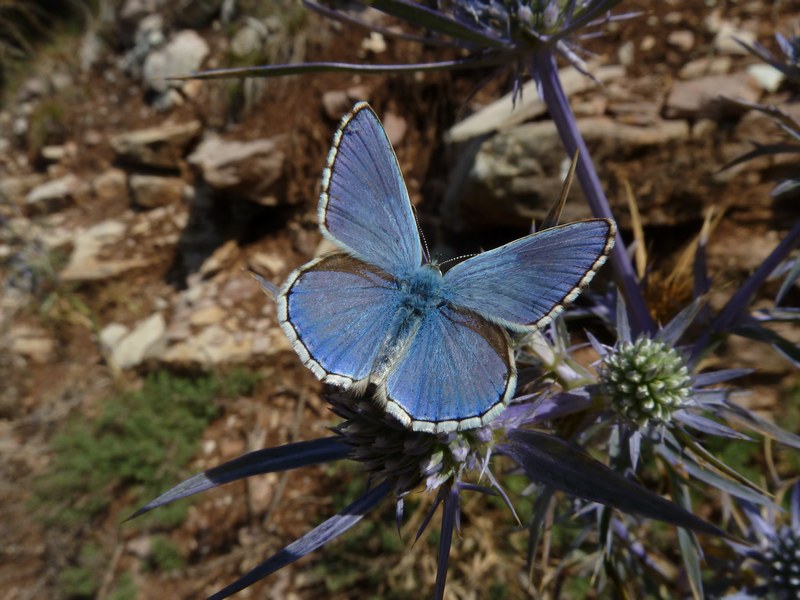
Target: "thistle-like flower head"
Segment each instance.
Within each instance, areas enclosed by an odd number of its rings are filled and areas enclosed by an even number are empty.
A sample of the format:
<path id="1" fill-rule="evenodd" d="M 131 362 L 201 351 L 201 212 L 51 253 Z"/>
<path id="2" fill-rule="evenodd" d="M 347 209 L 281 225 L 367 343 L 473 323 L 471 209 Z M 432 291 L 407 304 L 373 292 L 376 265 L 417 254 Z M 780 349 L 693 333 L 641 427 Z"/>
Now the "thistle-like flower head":
<path id="1" fill-rule="evenodd" d="M 609 10 L 616 2 L 592 0 L 456 0 L 440 3 L 444 9 L 449 8 L 458 20 L 478 27 L 486 33 L 510 43 L 536 39 L 545 40 L 564 33 L 571 33 L 577 26 L 589 24 L 605 11 Z"/>
<path id="2" fill-rule="evenodd" d="M 583 36 L 577 33 L 580 29 L 596 27 L 612 20 L 610 10 L 620 0 L 441 0 L 440 4 L 441 10 L 452 15 L 455 20 L 471 28 L 477 29 L 488 38 L 495 40 L 508 52 L 517 56 L 523 67 L 529 67 L 525 58 L 541 50 L 550 50 L 560 54 L 576 67 L 583 71 L 585 66 L 579 55 L 579 49 L 575 40 Z M 615 18 L 625 18 L 630 15 L 623 15 Z"/>
<path id="3" fill-rule="evenodd" d="M 406 428 L 368 398 L 357 398 L 338 390 L 328 395 L 333 411 L 345 420 L 333 429 L 340 436 L 342 442 L 351 448 L 350 458 L 362 463 L 365 469 L 374 479 L 391 481 L 398 495 L 410 491 L 423 484 L 429 490 L 438 489 L 442 484 L 457 482 L 470 471 L 478 469 L 487 453 L 493 433 L 487 428 L 441 434 L 414 431 Z"/>
<path id="4" fill-rule="evenodd" d="M 781 598 L 792 599 L 800 597 L 800 531 L 786 525 L 779 528 L 769 537 L 768 544 L 762 555 L 769 572 L 769 582 L 773 592 Z"/>
<path id="5" fill-rule="evenodd" d="M 602 364 L 599 370 L 602 388 L 614 411 L 640 427 L 645 427 L 651 419 L 661 423 L 671 421 L 674 411 L 684 408 L 691 393 L 692 381 L 686 364 L 680 352 L 663 341 L 642 335 L 634 342 L 622 342 L 602 359 Z"/>
<path id="6" fill-rule="evenodd" d="M 790 503 L 790 518 L 787 523 L 784 513 L 774 506 L 760 508 L 746 501 L 741 502 L 750 527 L 745 533 L 753 545 L 747 546 L 735 543 L 730 544 L 740 557 L 747 559 L 743 564 L 738 560 L 734 569 L 735 573 L 741 575 L 755 575 L 755 579 L 751 579 L 735 597 L 744 599 L 769 597 L 781 600 L 794 600 L 800 597 L 800 484 L 796 483 L 793 487 Z"/>

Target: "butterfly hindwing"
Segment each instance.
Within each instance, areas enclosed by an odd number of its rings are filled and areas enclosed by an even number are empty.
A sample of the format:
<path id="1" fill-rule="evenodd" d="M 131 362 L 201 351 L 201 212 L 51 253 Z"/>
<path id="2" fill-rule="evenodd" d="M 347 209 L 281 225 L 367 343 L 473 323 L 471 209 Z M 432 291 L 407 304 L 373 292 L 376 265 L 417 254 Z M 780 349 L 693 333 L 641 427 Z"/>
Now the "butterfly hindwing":
<path id="1" fill-rule="evenodd" d="M 344 254 L 333 254 L 316 259 L 300 268 L 291 275 L 278 296 L 278 316 L 281 326 L 305 364 L 322 380 L 346 387 L 369 376 L 382 342 L 387 336 L 396 307 L 397 295 L 395 282 L 388 274 L 359 260 Z"/>
<path id="2" fill-rule="evenodd" d="M 572 301 L 589 282 L 602 264 L 613 246 L 616 230 L 613 222 L 606 219 L 595 219 L 568 224 L 544 230 L 475 256 L 453 267 L 444 275 L 448 299 L 455 305 L 475 312 L 491 321 L 513 330 L 522 331 L 544 326 L 563 310 L 564 305 Z"/>
<path id="3" fill-rule="evenodd" d="M 516 372 L 509 337 L 503 328 L 473 313 L 450 306 L 444 306 L 424 316 L 416 333 L 402 354 L 396 358 L 381 390 L 388 411 L 414 430 L 434 432 L 470 429 L 486 424 L 508 403 L 516 385 Z"/>
<path id="4" fill-rule="evenodd" d="M 359 103 L 343 120 L 335 136 L 323 177 L 319 209 L 320 227 L 324 235 L 357 258 L 374 265 L 394 275 L 403 275 L 422 263 L 422 247 L 410 200 L 396 157 L 382 125 L 373 111 L 366 103 Z"/>

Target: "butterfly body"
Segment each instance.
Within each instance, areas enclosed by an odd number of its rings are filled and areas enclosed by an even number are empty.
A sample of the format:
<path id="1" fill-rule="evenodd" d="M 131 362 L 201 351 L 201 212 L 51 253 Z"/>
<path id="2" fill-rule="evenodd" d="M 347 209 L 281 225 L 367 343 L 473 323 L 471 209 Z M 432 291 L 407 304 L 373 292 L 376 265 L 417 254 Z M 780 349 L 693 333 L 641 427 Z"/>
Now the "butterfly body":
<path id="1" fill-rule="evenodd" d="M 485 425 L 505 408 L 516 388 L 516 368 L 508 331 L 530 331 L 547 323 L 588 283 L 611 249 L 615 230 L 612 221 L 601 219 L 570 224 L 531 235 L 462 262 L 443 273 L 438 265 L 426 262 L 409 199 L 393 150 L 374 112 L 362 102 L 342 121 L 329 156 L 319 206 L 320 227 L 323 235 L 334 242 L 342 251 L 316 258 L 292 273 L 278 295 L 278 320 L 305 365 L 321 380 L 361 393 L 369 393 L 404 425 L 418 431 L 441 432 L 469 429 Z"/>

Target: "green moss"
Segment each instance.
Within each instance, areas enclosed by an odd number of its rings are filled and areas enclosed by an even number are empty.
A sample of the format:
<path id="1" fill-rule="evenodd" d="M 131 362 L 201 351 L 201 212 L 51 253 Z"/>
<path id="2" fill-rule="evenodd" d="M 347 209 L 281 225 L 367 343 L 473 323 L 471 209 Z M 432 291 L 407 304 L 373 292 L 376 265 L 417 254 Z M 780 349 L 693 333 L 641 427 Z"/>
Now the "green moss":
<path id="1" fill-rule="evenodd" d="M 236 372 L 226 376 L 207 376 L 190 379 L 162 372 L 148 378 L 140 391 L 120 393 L 107 399 L 96 418 L 88 423 L 81 417 L 73 418 L 52 441 L 54 457 L 52 467 L 35 482 L 34 501 L 46 523 L 70 527 L 91 519 L 108 510 L 112 499 L 123 497 L 128 504 L 139 505 L 155 497 L 182 479 L 187 465 L 196 452 L 200 435 L 219 412 L 215 400 L 250 392 L 257 378 L 253 373 Z M 153 518 L 162 523 L 172 524 L 183 520 L 187 506 L 178 504 L 155 512 Z"/>
<path id="2" fill-rule="evenodd" d="M 708 436 L 703 442 L 704 447 L 722 462 L 742 475 L 755 484 L 760 484 L 764 474 L 764 467 L 760 460 L 762 445 L 758 439 L 751 442 Z"/>
<path id="3" fill-rule="evenodd" d="M 113 587 L 108 596 L 108 600 L 129 600 L 137 596 L 137 588 L 133 578 L 130 573 L 123 573 Z"/>
<path id="4" fill-rule="evenodd" d="M 589 593 L 592 589 L 591 578 L 587 577 L 570 577 L 565 580 L 561 591 L 562 597 L 576 599 L 585 598 L 589 597 Z"/>
<path id="5" fill-rule="evenodd" d="M 490 585 L 489 589 L 488 596 L 490 600 L 503 600 L 508 599 L 510 595 L 508 586 L 506 584 L 499 582 L 495 582 Z"/>
<path id="6" fill-rule="evenodd" d="M 100 547 L 92 543 L 88 543 L 83 545 L 79 553 L 77 564 L 69 566 L 62 570 L 57 576 L 59 589 L 63 595 L 69 598 L 92 598 L 100 587 L 101 578 L 105 568 L 105 556 Z"/>
<path id="7" fill-rule="evenodd" d="M 785 430 L 800 435 L 800 383 L 788 390 L 779 406 L 780 414 L 776 414 L 775 418 Z M 795 477 L 800 470 L 800 453 L 795 449 L 775 443 L 773 447 L 775 452 L 777 467 L 780 474 L 787 478 Z"/>
<path id="8" fill-rule="evenodd" d="M 83 567 L 68 567 L 59 573 L 58 578 L 58 584 L 60 589 L 65 596 L 69 598 L 89 598 L 93 597 L 99 587 L 99 583 L 97 579 L 97 574 Z"/>
<path id="9" fill-rule="evenodd" d="M 148 568 L 155 571 L 168 572 L 177 570 L 183 567 L 185 562 L 180 547 L 165 536 L 161 535 L 153 537 L 151 544 L 151 548 L 147 563 Z"/>
<path id="10" fill-rule="evenodd" d="M 334 490 L 331 490 L 331 500 L 333 509 L 337 512 L 343 509 L 354 501 L 364 493 L 366 484 L 366 477 L 363 472 L 363 468 L 360 463 L 350 460 L 342 460 L 325 466 L 326 476 L 332 481 L 337 481 L 338 484 Z"/>

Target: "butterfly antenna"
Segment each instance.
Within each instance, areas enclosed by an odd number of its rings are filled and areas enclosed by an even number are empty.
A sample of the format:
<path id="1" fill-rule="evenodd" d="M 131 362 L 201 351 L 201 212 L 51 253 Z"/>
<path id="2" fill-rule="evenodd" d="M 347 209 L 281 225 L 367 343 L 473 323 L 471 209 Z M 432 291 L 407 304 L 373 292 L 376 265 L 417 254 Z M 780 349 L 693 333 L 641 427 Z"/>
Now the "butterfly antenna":
<path id="1" fill-rule="evenodd" d="M 431 261 L 429 248 L 424 234 L 420 225 L 419 219 L 416 207 L 412 206 L 412 211 L 416 224 L 418 233 L 422 242 L 426 262 L 430 263 Z"/>
<path id="2" fill-rule="evenodd" d="M 442 266 L 446 264 L 451 262 L 465 260 L 467 259 L 478 255 L 478 253 L 472 253 L 474 254 L 462 255 L 448 259 L 439 263 L 438 262 L 439 266 Z"/>
<path id="3" fill-rule="evenodd" d="M 571 186 L 573 182 L 579 157 L 579 150 L 576 151 L 572 159 L 570 168 L 564 182 L 560 196 L 557 202 L 553 205 L 543 221 L 540 230 L 543 230 L 557 226 L 560 220 Z"/>

